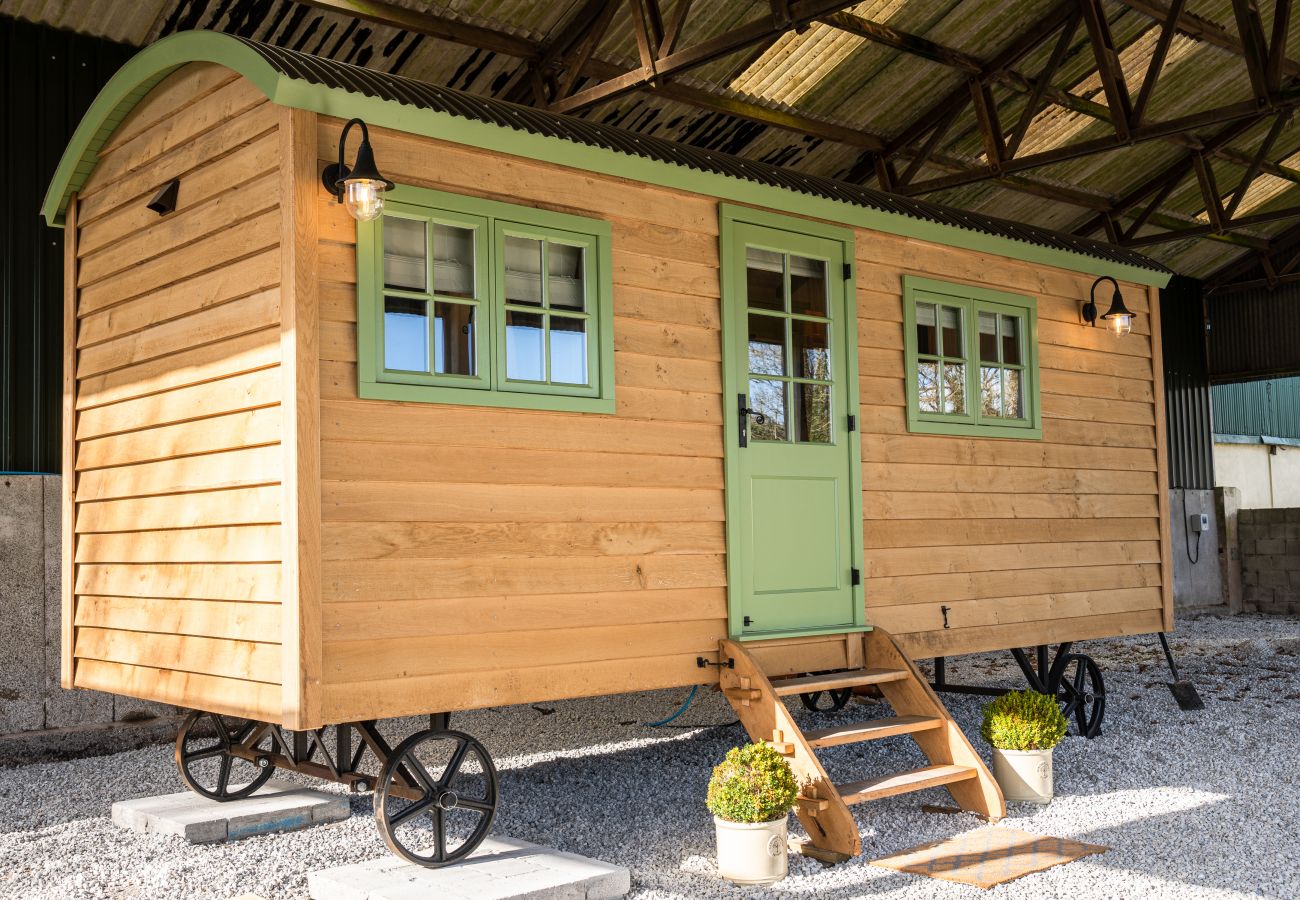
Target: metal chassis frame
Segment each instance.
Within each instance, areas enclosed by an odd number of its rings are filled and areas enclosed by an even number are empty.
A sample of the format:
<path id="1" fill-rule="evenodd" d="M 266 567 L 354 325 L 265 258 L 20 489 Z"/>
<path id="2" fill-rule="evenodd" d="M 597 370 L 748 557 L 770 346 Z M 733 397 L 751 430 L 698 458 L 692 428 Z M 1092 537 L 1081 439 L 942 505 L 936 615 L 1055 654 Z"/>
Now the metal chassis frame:
<path id="1" fill-rule="evenodd" d="M 1055 693 L 1048 690 L 1048 685 L 1059 682 L 1072 646 L 1074 642 L 1068 641 L 1059 645 L 1055 660 L 1049 665 L 1048 658 L 1049 645 L 1044 644 L 1035 646 L 1035 658 L 1032 662 L 1023 648 L 1009 648 L 1024 675 L 1030 688 L 1040 693 Z M 988 696 L 1002 696 L 1015 688 L 953 684 L 946 681 L 946 657 L 934 657 L 934 680 L 931 686 L 937 691 Z"/>

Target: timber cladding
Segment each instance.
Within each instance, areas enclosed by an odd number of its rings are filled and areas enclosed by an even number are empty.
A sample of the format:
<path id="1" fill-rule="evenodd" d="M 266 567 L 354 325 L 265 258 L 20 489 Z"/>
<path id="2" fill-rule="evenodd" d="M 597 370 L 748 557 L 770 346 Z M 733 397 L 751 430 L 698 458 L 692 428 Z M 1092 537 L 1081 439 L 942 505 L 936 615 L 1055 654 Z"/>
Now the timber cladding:
<path id="1" fill-rule="evenodd" d="M 158 84 L 116 129 L 69 214 L 75 376 L 68 393 L 68 536 L 64 683 L 308 727 L 325 723 L 693 684 L 717 679 L 695 663 L 728 638 L 724 474 L 723 400 L 718 198 L 372 127 L 374 150 L 385 175 L 398 183 L 601 219 L 611 224 L 616 412 L 612 415 L 362 399 L 358 398 L 356 224 L 319 184 L 318 171 L 336 158 L 341 120 L 271 105 L 252 84 L 217 65 L 189 64 Z M 1091 275 L 858 228 L 855 253 L 864 533 L 863 570 L 868 622 L 887 628 L 914 657 L 1158 630 L 1170 624 L 1167 521 L 1158 340 L 1145 288 L 1124 284 L 1135 332 L 1121 342 L 1078 323 Z M 910 434 L 906 426 L 902 280 L 908 275 L 1006 290 L 1037 299 L 1043 438 L 1039 441 Z M 861 664 L 841 635 L 750 644 L 769 672 L 817 671 Z M 144 205 L 168 178 L 181 177 L 179 208 L 161 219 Z"/>
<path id="2" fill-rule="evenodd" d="M 277 173 L 277 110 L 252 86 L 225 68 L 207 64 L 185 67 L 159 84 L 118 127 L 78 199 L 68 243 L 74 290 L 68 341 L 75 344 L 75 390 L 68 393 L 68 486 L 65 545 L 64 683 L 277 721 L 281 714 L 281 654 L 282 388 L 280 372 L 281 197 Z M 158 188 L 173 176 L 182 179 L 177 209 L 163 218 L 145 207 Z"/>

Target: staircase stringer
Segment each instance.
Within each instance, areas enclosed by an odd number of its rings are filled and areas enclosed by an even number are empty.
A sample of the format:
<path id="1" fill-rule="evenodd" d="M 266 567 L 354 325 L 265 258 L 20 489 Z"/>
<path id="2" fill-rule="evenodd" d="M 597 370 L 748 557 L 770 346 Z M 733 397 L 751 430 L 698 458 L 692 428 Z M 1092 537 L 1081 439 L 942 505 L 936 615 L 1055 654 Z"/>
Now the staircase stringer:
<path id="1" fill-rule="evenodd" d="M 720 661 L 734 660 L 734 667 L 720 669 L 720 685 L 752 740 L 772 743 L 784 754 L 801 788 L 797 814 L 814 847 L 856 857 L 861 851 L 861 842 L 856 821 L 780 697 L 776 695 L 768 678 L 740 643 L 723 639 L 720 643 Z"/>
<path id="2" fill-rule="evenodd" d="M 902 669 L 910 673 L 909 679 L 879 684 L 881 692 L 899 716 L 918 715 L 941 718 L 945 724 L 942 728 L 910 735 L 932 764 L 953 764 L 967 766 L 977 771 L 977 778 L 945 785 L 961 809 L 975 812 L 992 821 L 1005 817 L 1005 801 L 1001 791 L 988 768 L 940 699 L 906 653 L 902 651 L 889 633 L 877 627 L 866 633 L 866 653 L 869 666 Z"/>

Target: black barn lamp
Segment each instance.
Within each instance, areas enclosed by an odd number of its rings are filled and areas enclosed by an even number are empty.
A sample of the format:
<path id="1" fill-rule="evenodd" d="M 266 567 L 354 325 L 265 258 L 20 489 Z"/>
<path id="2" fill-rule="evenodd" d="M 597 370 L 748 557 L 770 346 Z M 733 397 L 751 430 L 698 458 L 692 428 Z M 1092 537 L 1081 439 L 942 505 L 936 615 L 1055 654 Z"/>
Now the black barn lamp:
<path id="1" fill-rule="evenodd" d="M 1119 286 L 1115 279 L 1109 276 L 1100 276 L 1092 285 L 1090 298 L 1083 306 L 1082 314 L 1085 322 L 1095 327 L 1099 318 L 1096 294 L 1097 287 L 1108 280 L 1114 288 L 1110 309 L 1099 317 L 1113 335 L 1120 337 L 1131 333 L 1134 314 L 1125 305 Z"/>
<path id="2" fill-rule="evenodd" d="M 377 218 L 383 211 L 385 190 L 394 188 L 394 183 L 384 178 L 378 171 L 370 143 L 366 122 L 354 117 L 345 124 L 339 138 L 338 162 L 327 166 L 322 174 L 322 180 L 326 187 L 357 221 L 364 222 Z M 360 126 L 362 139 L 357 151 L 353 166 L 349 168 L 344 164 L 346 139 L 353 126 Z"/>

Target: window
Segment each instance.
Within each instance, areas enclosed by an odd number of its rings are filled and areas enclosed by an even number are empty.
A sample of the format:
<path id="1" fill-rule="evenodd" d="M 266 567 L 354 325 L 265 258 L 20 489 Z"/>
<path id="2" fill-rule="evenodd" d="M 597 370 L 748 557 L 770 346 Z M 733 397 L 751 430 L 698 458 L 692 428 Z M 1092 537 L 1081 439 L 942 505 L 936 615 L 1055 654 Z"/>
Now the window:
<path id="1" fill-rule="evenodd" d="M 909 431 L 991 437 L 1041 438 L 1038 390 L 1036 304 L 1033 298 L 974 287 L 905 276 L 904 281 L 904 338 L 907 379 L 907 418 Z"/>
<path id="2" fill-rule="evenodd" d="M 358 225 L 358 357 L 359 395 L 366 398 L 599 412 L 614 412 L 610 231 L 607 222 L 409 187 L 393 191 L 382 218 Z"/>

